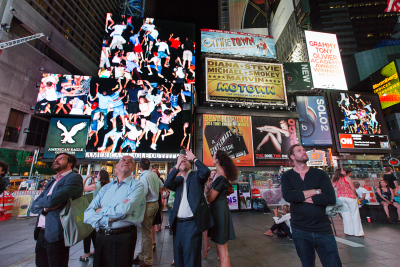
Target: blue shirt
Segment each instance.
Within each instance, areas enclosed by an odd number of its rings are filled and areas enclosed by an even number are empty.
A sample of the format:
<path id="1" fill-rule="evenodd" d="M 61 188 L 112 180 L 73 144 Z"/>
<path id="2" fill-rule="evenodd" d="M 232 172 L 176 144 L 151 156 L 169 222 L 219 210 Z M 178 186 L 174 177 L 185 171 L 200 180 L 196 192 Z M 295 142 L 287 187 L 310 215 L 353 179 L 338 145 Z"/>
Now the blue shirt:
<path id="1" fill-rule="evenodd" d="M 127 227 L 133 225 L 138 225 L 143 221 L 146 204 L 146 197 L 145 188 L 142 182 L 135 180 L 130 176 L 118 184 L 118 179 L 110 183 L 103 186 L 90 204 L 88 208 L 84 213 L 84 222 L 93 226 L 93 228 L 111 228 L 111 229 Z M 118 220 L 110 223 L 109 222 L 109 218 L 116 219 Z M 102 207 L 101 211 L 98 214 L 95 210 Z"/>
<path id="2" fill-rule="evenodd" d="M 140 174 L 140 182 L 144 183 L 146 195 L 146 202 L 154 202 L 158 200 L 159 194 L 159 189 L 163 187 L 164 187 L 164 185 L 160 178 L 158 177 L 156 173 L 149 170 L 145 170 L 144 172 Z"/>
<path id="3" fill-rule="evenodd" d="M 108 109 L 109 102 L 111 101 L 111 97 L 107 95 L 105 97 L 103 94 L 97 93 L 96 97 L 97 96 L 98 97 L 99 109 Z"/>
<path id="4" fill-rule="evenodd" d="M 116 92 L 111 95 L 111 99 L 113 100 L 117 100 L 115 101 L 110 102 L 112 103 L 112 107 L 117 107 L 123 105 L 122 98 L 120 98 L 120 92 L 118 91 Z M 118 99 L 119 98 L 121 99 Z"/>

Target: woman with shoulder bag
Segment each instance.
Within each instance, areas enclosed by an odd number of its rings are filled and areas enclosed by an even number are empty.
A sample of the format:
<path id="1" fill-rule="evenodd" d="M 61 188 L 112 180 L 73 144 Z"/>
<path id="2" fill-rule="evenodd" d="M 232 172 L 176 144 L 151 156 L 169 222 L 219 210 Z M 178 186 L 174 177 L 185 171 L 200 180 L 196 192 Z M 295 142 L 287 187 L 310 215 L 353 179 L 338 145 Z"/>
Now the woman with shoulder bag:
<path id="1" fill-rule="evenodd" d="M 344 228 L 344 234 L 353 236 L 363 237 L 364 235 L 359 212 L 358 204 L 358 200 L 354 186 L 350 178 L 346 176 L 344 171 L 343 172 L 340 168 L 335 170 L 334 176 L 332 180 L 333 187 L 337 189 L 337 195 L 338 199 L 342 201 L 344 205 L 349 209 L 345 212 L 341 212 L 343 220 Z"/>

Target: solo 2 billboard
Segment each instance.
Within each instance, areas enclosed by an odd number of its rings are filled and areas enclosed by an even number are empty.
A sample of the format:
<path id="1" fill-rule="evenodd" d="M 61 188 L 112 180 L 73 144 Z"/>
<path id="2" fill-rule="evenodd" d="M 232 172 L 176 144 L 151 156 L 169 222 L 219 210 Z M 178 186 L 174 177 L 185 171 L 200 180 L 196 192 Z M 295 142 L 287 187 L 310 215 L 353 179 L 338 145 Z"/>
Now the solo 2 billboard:
<path id="1" fill-rule="evenodd" d="M 309 58 L 312 73 L 314 88 L 327 89 L 348 90 L 344 72 L 340 52 L 336 36 L 335 34 L 321 33 L 322 32 L 305 31 L 305 35 L 306 39 Z"/>
<path id="2" fill-rule="evenodd" d="M 377 93 L 379 96 L 382 108 L 383 109 L 387 108 L 400 102 L 400 82 L 398 74 L 397 67 L 395 61 L 393 61 L 379 70 L 372 74 L 370 77 L 371 82 L 374 93 Z"/>
<path id="3" fill-rule="evenodd" d="M 275 44 L 273 38 L 274 37 L 263 35 L 219 30 L 203 29 L 201 31 L 201 52 L 231 54 L 270 58 L 274 58 L 276 56 L 275 49 Z"/>
<path id="4" fill-rule="evenodd" d="M 335 91 L 328 94 L 333 127 L 334 129 L 337 151 L 347 153 L 389 153 L 391 150 L 388 133 L 380 104 L 378 95 L 374 94 L 360 94 L 353 92 L 342 93 Z"/>
<path id="5" fill-rule="evenodd" d="M 46 143 L 45 147 L 44 158 L 54 158 L 57 154 L 61 153 L 65 153 L 74 154 L 78 158 L 85 158 L 85 151 L 88 129 L 90 123 L 90 119 L 72 118 L 52 118 L 50 122 Z"/>
<path id="6" fill-rule="evenodd" d="M 213 115 L 203 114 L 203 163 L 208 166 L 213 166 L 212 158 L 216 151 L 220 149 L 226 151 L 233 160 L 237 166 L 254 166 L 253 158 L 252 137 L 251 116 Z"/>
<path id="7" fill-rule="evenodd" d="M 330 132 L 329 121 L 327 109 L 325 104 L 325 100 L 323 96 L 297 96 L 297 110 L 299 114 L 299 125 L 301 138 L 303 146 L 332 146 L 332 140 Z"/>
<path id="8" fill-rule="evenodd" d="M 308 62 L 297 62 L 293 63 L 283 63 L 284 69 L 286 91 L 289 92 L 309 90 L 314 86 L 312 81 L 310 65 Z"/>
<path id="9" fill-rule="evenodd" d="M 264 63 L 208 58 L 206 58 L 206 101 L 236 101 L 240 102 L 244 101 L 249 102 L 270 102 L 285 105 L 287 105 L 285 85 L 283 77 L 283 68 L 281 64 Z"/>
<path id="10" fill-rule="evenodd" d="M 253 139 L 253 145 L 255 166 L 288 166 L 291 164 L 286 153 L 290 146 L 298 143 L 296 128 L 296 122 L 294 119 L 282 118 L 258 117 L 252 117 Z"/>

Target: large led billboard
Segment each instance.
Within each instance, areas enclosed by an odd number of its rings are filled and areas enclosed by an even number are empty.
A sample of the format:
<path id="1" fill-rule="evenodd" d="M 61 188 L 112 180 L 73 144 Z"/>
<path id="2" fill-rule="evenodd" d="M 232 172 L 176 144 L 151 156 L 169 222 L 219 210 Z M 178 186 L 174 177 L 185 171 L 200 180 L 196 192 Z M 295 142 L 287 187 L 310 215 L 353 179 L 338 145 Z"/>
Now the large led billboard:
<path id="1" fill-rule="evenodd" d="M 85 151 L 87 136 L 90 120 L 82 118 L 52 118 L 50 122 L 49 129 L 46 141 L 44 156 L 44 158 L 54 158 L 57 154 L 61 153 L 65 153 L 74 154 L 78 158 L 85 158 Z"/>
<path id="2" fill-rule="evenodd" d="M 39 91 L 35 108 L 35 113 L 45 114 L 72 115 L 90 115 L 91 111 L 89 94 L 92 77 L 86 76 L 54 74 L 44 73 L 39 87 Z"/>
<path id="3" fill-rule="evenodd" d="M 162 20 L 151 18 L 142 18 L 108 13 L 105 27 L 105 31 L 100 58 L 99 75 L 102 78 L 110 78 L 132 80 L 147 80 L 151 82 L 162 84 L 167 87 L 172 83 L 181 83 L 187 81 L 194 82 L 195 72 L 195 28 L 194 24 L 175 22 Z"/>
<path id="4" fill-rule="evenodd" d="M 206 58 L 206 97 L 207 101 L 236 101 L 240 102 L 244 101 L 249 102 L 269 102 L 278 104 L 287 105 L 287 101 L 285 87 L 285 82 L 283 78 L 283 68 L 281 64 L 251 62 L 210 58 Z"/>
<path id="5" fill-rule="evenodd" d="M 220 30 L 202 29 L 201 32 L 201 52 L 212 53 L 235 54 L 233 55 L 251 56 L 267 58 L 276 58 L 275 45 L 273 37 L 265 35 L 247 33 L 227 31 Z"/>
<path id="6" fill-rule="evenodd" d="M 313 84 L 311 74 L 311 70 L 309 62 L 294 62 L 296 63 L 290 62 L 292 63 L 283 63 L 284 70 L 286 90 L 288 93 L 298 91 L 309 90 L 313 88 Z"/>
<path id="7" fill-rule="evenodd" d="M 322 32 L 305 31 L 305 35 L 306 39 L 309 58 L 312 73 L 314 88 L 327 89 L 348 90 L 344 72 L 340 52 L 336 36 L 335 34 L 321 33 Z"/>
<path id="8" fill-rule="evenodd" d="M 379 96 L 382 108 L 383 109 L 387 108 L 400 102 L 400 82 L 398 74 L 397 67 L 395 61 L 393 61 L 379 70 L 372 74 L 370 77 L 371 82 L 374 93 L 378 94 Z"/>
<path id="9" fill-rule="evenodd" d="M 291 164 L 287 156 L 287 151 L 291 145 L 299 143 L 298 142 L 295 119 L 262 117 L 252 117 L 253 146 L 255 166 L 289 166 Z"/>
<path id="10" fill-rule="evenodd" d="M 388 133 L 380 104 L 378 95 L 374 94 L 360 94 L 353 92 L 342 93 L 337 91 L 328 93 L 330 108 L 336 143 L 337 151 L 347 153 L 351 152 L 368 153 L 387 153 L 391 151 Z"/>
<path id="11" fill-rule="evenodd" d="M 212 158 L 216 151 L 220 149 L 227 152 L 237 166 L 254 166 L 253 157 L 252 137 L 251 116 L 219 115 L 203 114 L 203 162 L 208 166 L 213 166 L 213 162 Z"/>
<path id="12" fill-rule="evenodd" d="M 301 138 L 303 146 L 332 146 L 332 141 L 327 108 L 326 108 L 324 96 L 297 96 L 297 111 L 299 115 L 299 125 Z"/>

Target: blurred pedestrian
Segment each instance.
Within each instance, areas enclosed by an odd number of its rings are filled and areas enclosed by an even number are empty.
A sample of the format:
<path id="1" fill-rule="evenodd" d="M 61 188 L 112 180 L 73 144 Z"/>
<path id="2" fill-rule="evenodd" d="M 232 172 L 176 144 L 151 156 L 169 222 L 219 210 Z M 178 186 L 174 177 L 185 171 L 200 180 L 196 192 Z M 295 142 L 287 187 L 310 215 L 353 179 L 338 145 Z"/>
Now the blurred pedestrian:
<path id="1" fill-rule="evenodd" d="M 392 189 L 394 189 L 399 186 L 396 178 L 393 173 L 393 168 L 391 167 L 385 167 L 385 173 L 383 177 L 384 180 L 388 182 L 388 187 Z"/>
<path id="2" fill-rule="evenodd" d="M 0 196 L 7 188 L 9 183 L 9 179 L 5 177 L 8 172 L 9 167 L 8 164 L 2 161 L 0 161 Z M 0 218 L 3 216 L 6 211 L 0 205 Z"/>

